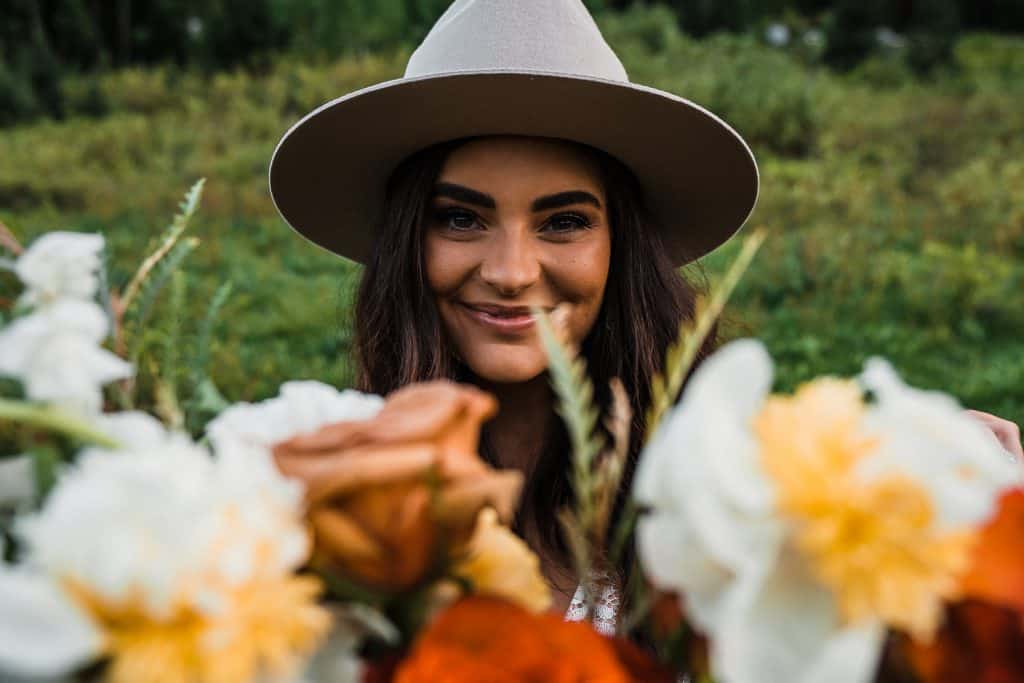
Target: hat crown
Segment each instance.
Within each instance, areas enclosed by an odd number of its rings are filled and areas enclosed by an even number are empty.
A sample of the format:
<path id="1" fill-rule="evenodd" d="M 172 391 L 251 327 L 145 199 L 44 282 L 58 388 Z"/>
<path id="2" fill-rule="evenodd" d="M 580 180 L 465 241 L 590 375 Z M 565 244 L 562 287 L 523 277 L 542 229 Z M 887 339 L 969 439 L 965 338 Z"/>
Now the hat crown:
<path id="1" fill-rule="evenodd" d="M 437 22 L 409 60 L 405 74 L 407 78 L 468 71 L 544 72 L 628 82 L 628 76 L 620 61 L 603 37 L 597 25 L 581 0 L 455 0 Z"/>

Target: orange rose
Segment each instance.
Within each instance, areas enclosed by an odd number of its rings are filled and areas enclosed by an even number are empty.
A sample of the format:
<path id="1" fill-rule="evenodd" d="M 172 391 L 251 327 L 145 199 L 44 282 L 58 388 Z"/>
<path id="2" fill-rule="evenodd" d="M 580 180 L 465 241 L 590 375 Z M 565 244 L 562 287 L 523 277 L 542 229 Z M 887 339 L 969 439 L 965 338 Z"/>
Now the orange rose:
<path id="1" fill-rule="evenodd" d="M 402 590 L 413 586 L 429 575 L 438 560 L 468 542 L 480 509 L 491 505 L 504 520 L 513 514 L 523 478 L 519 472 L 493 470 L 477 454 L 480 425 L 496 412 L 496 402 L 490 395 L 471 387 L 440 381 L 409 386 L 390 395 L 378 415 L 370 420 L 340 422 L 276 445 L 273 456 L 284 475 L 302 480 L 307 488 L 308 515 L 317 542 L 313 562 L 322 568 L 339 572 L 360 583 L 384 590 Z"/>
<path id="2" fill-rule="evenodd" d="M 486 681 L 490 683 L 521 683 L 525 681 L 545 681 L 549 683 L 574 683 L 581 680 L 596 683 L 622 683 L 672 681 L 671 677 L 656 667 L 645 654 L 635 647 L 603 637 L 585 623 L 567 622 L 554 613 L 534 614 L 504 600 L 475 595 L 461 600 L 445 611 L 420 635 L 408 657 L 400 663 L 394 678 L 395 683 L 453 683 L 467 681 Z"/>

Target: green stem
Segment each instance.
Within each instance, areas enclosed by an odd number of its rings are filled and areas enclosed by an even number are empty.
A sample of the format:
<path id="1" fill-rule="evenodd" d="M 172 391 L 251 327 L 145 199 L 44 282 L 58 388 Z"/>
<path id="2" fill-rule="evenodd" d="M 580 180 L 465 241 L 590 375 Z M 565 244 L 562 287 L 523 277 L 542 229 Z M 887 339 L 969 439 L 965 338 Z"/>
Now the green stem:
<path id="1" fill-rule="evenodd" d="M 657 394 L 648 412 L 645 442 L 650 440 L 664 415 L 681 392 L 683 384 L 712 328 L 720 316 L 725 306 L 765 239 L 764 229 L 758 229 L 745 239 L 740 252 L 718 285 L 712 288 L 710 299 L 703 303 L 698 302 L 696 317 L 692 324 L 685 320 L 679 332 L 679 338 L 670 349 L 666 366 L 667 377 L 661 378 L 662 390 Z"/>
<path id="2" fill-rule="evenodd" d="M 23 423 L 60 433 L 77 440 L 109 448 L 116 448 L 120 445 L 109 436 L 101 432 L 78 416 L 54 407 L 19 401 L 0 399 L 0 419 Z"/>

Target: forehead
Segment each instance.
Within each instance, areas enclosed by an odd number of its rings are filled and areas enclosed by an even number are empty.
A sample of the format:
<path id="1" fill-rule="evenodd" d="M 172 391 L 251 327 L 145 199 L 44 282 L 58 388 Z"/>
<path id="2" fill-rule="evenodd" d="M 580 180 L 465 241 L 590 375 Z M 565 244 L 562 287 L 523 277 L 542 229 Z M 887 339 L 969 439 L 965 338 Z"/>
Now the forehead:
<path id="1" fill-rule="evenodd" d="M 596 159 L 583 147 L 570 142 L 552 139 L 508 136 L 496 136 L 471 140 L 461 145 L 449 154 L 442 168 L 439 180 L 467 186 L 496 196 L 499 200 L 503 197 L 511 200 L 521 195 L 532 197 L 564 191 L 584 189 L 604 198 L 600 170 Z"/>

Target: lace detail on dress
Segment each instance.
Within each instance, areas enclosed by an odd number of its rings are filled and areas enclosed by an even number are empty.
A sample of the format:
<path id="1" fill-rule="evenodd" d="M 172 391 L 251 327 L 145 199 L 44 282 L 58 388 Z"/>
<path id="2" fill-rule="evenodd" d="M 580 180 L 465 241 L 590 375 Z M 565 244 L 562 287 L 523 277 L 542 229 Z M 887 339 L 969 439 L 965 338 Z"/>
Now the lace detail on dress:
<path id="1" fill-rule="evenodd" d="M 600 595 L 595 605 L 595 617 L 592 624 L 596 631 L 606 636 L 615 636 L 617 626 L 617 618 L 620 607 L 620 596 L 614 585 L 606 583 L 602 586 Z M 584 621 L 588 615 L 584 599 L 582 586 L 578 586 L 565 616 L 565 621 Z M 680 675 L 677 679 L 677 683 L 694 683 L 693 679 L 686 675 Z"/>
<path id="2" fill-rule="evenodd" d="M 596 631 L 604 635 L 611 636 L 616 634 L 617 619 L 620 603 L 620 597 L 618 592 L 612 584 L 603 584 L 595 606 L 595 612 L 592 623 Z M 589 617 L 584 598 L 582 586 L 578 586 L 565 616 L 566 621 L 583 621 Z"/>

